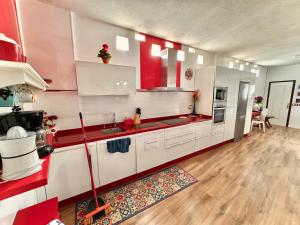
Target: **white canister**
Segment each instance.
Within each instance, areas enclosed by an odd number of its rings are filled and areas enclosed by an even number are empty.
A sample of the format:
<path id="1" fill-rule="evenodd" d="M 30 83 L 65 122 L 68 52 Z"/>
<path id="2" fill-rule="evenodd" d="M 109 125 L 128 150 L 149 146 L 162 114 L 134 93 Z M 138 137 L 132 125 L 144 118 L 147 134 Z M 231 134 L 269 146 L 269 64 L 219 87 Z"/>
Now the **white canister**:
<path id="1" fill-rule="evenodd" d="M 27 132 L 28 136 L 23 138 L 13 139 L 8 139 L 4 136 L 0 138 L 0 152 L 2 160 L 3 169 L 2 178 L 4 180 L 13 180 L 22 178 L 28 176 L 41 170 L 41 160 L 39 159 L 36 147 L 36 136 L 35 132 Z"/>

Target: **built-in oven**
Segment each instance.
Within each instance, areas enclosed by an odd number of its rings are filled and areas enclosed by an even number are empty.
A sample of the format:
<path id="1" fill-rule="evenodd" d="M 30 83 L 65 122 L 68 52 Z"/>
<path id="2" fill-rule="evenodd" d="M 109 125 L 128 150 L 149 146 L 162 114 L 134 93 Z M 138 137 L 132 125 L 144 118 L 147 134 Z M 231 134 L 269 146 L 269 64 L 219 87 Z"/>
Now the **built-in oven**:
<path id="1" fill-rule="evenodd" d="M 228 88 L 226 87 L 215 87 L 214 103 L 215 102 L 226 102 L 227 100 L 227 96 Z"/>
<path id="2" fill-rule="evenodd" d="M 226 107 L 224 106 L 216 106 L 214 107 L 213 116 L 213 123 L 216 124 L 220 124 L 225 123 Z"/>

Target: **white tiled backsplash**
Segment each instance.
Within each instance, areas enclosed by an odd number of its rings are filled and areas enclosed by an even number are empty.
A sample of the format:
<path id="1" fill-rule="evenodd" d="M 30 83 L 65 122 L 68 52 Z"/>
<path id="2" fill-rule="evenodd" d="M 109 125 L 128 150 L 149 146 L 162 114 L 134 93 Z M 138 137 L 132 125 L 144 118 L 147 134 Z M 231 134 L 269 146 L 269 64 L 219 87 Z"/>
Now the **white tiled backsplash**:
<path id="1" fill-rule="evenodd" d="M 50 114 L 54 114 L 58 116 L 57 127 L 58 130 L 76 128 L 80 127 L 78 112 L 81 111 L 84 117 L 84 121 L 86 125 L 94 125 L 106 123 L 111 123 L 113 120 L 113 113 L 116 113 L 116 121 L 118 122 L 123 121 L 125 117 L 134 117 L 135 109 L 139 106 L 142 110 L 142 119 L 149 118 L 174 115 L 190 113 L 192 111 L 187 107 L 192 103 L 191 92 L 137 92 L 136 95 L 126 96 L 105 96 L 83 97 L 79 97 L 76 92 L 44 92 L 39 93 L 38 100 L 33 107 L 36 110 L 42 109 Z"/>

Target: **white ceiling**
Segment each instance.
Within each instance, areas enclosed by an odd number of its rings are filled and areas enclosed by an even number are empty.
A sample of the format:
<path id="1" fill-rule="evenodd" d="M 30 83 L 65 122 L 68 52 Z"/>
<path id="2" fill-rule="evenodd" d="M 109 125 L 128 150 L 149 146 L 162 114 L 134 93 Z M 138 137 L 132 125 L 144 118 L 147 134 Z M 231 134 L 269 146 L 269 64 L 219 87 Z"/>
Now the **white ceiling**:
<path id="1" fill-rule="evenodd" d="M 295 59 L 294 55 L 300 55 L 300 0 L 41 0 L 85 15 L 96 19 L 132 29 L 189 45 L 206 50 L 216 52 L 223 52 L 233 57 L 257 63 L 257 64 L 270 66 L 296 63 L 300 63 L 300 58 Z"/>

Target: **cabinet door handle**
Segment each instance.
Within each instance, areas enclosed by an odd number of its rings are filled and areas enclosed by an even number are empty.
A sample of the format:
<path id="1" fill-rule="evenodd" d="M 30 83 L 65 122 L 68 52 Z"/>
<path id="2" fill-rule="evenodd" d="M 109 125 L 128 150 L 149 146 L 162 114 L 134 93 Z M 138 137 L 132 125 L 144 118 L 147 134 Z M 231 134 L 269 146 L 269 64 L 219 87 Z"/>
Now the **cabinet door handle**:
<path id="1" fill-rule="evenodd" d="M 157 143 L 159 141 L 157 140 L 153 140 L 151 141 L 145 141 L 145 144 L 150 144 Z"/>
<path id="2" fill-rule="evenodd" d="M 167 149 L 168 149 L 181 144 L 181 142 L 177 142 L 175 143 L 164 147 Z"/>
<path id="3" fill-rule="evenodd" d="M 183 144 L 193 141 L 195 139 L 187 139 L 189 140 L 185 140 L 180 143 Z"/>
<path id="4" fill-rule="evenodd" d="M 167 137 L 164 139 L 168 140 L 181 137 L 182 135 L 180 133 L 179 135 L 169 136 L 171 137 Z"/>
<path id="5" fill-rule="evenodd" d="M 188 134 L 193 134 L 195 132 L 186 132 L 181 134 L 183 135 L 181 136 L 190 135 Z"/>

